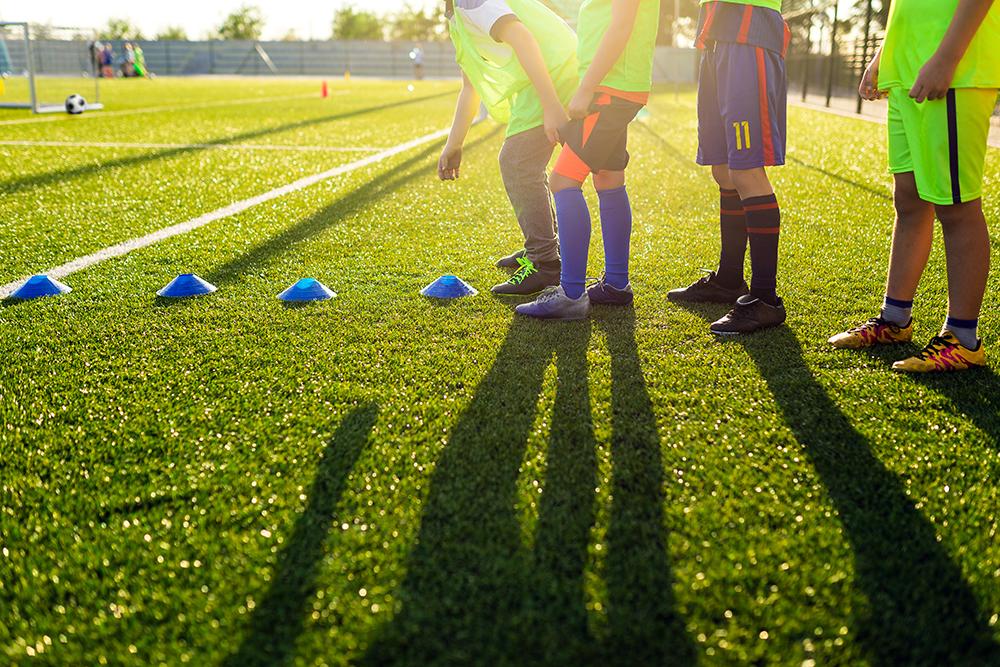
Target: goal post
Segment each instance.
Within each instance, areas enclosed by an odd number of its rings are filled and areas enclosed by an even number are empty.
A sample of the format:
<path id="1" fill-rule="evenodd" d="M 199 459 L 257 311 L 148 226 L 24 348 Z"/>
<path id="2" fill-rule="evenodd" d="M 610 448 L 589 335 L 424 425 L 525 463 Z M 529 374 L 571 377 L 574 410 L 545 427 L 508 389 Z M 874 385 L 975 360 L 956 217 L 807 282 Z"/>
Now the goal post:
<path id="1" fill-rule="evenodd" d="M 82 94 L 87 101 L 86 110 L 97 110 L 103 108 L 100 97 L 100 80 L 95 65 L 93 32 L 86 29 L 46 26 L 40 28 L 41 35 L 34 34 L 30 24 L 23 22 L 0 22 L 0 109 L 27 109 L 37 114 L 65 111 L 65 98 L 72 94 Z"/>

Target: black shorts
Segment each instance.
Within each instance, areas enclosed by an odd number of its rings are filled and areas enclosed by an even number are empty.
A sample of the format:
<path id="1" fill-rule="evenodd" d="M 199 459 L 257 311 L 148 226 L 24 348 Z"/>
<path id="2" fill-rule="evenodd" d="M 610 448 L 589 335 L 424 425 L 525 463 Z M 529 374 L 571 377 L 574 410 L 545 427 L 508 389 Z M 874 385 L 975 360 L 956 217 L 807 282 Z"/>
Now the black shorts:
<path id="1" fill-rule="evenodd" d="M 592 173 L 600 171 L 623 171 L 629 163 L 629 154 L 627 150 L 627 136 L 628 126 L 644 105 L 603 91 L 594 95 L 589 115 L 582 119 L 574 119 L 560 129 L 560 136 L 564 143 L 553 172 L 582 183 Z"/>

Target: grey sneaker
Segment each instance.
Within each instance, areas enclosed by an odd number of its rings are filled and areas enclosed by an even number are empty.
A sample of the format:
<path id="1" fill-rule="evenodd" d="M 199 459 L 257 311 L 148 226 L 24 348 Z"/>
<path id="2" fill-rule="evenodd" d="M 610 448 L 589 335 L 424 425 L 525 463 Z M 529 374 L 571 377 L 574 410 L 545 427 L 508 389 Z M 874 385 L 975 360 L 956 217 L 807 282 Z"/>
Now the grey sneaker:
<path id="1" fill-rule="evenodd" d="M 578 320 L 586 318 L 589 314 L 590 304 L 588 295 L 585 291 L 579 299 L 572 299 L 567 296 L 561 286 L 547 287 L 534 302 L 517 305 L 514 312 L 523 315 L 543 319 L 572 320 Z"/>
<path id="2" fill-rule="evenodd" d="M 498 268 L 517 270 L 521 265 L 520 260 L 528 257 L 526 249 L 522 248 L 514 252 L 509 255 L 498 260 L 495 265 Z"/>

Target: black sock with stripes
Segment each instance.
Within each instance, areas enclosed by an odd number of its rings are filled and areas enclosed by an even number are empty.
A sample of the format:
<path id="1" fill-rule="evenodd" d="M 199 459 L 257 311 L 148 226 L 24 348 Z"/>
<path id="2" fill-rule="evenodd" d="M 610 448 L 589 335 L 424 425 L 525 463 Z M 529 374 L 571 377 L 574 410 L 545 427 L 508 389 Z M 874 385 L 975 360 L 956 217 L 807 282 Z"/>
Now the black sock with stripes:
<path id="1" fill-rule="evenodd" d="M 780 225 L 780 210 L 775 194 L 751 198 L 741 201 L 745 212 L 751 259 L 751 269 L 752 275 L 750 289 L 752 295 L 771 305 L 777 305 L 776 282 Z"/>
<path id="2" fill-rule="evenodd" d="M 717 280 L 725 287 L 736 288 L 742 284 L 744 277 L 744 265 L 747 240 L 746 217 L 737 190 L 720 189 L 720 210 L 721 250 Z"/>

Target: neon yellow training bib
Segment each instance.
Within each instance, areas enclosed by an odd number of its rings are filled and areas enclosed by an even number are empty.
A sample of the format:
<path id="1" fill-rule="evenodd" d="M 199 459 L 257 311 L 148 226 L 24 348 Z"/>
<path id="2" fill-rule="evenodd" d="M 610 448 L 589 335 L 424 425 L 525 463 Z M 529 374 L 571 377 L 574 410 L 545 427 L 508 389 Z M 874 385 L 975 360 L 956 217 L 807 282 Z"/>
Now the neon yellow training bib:
<path id="1" fill-rule="evenodd" d="M 659 23 L 660 0 L 640 0 L 640 4 L 632 33 L 622 55 L 600 85 L 627 92 L 648 92 L 652 86 L 653 59 Z M 585 0 L 580 8 L 577 30 L 579 35 L 579 48 L 578 52 L 581 78 L 591 63 L 602 40 L 610 25 L 612 0 Z"/>
<path id="2" fill-rule="evenodd" d="M 904 87 L 909 88 L 914 84 L 921 69 L 936 52 L 956 12 L 959 0 L 894 0 L 891 4 L 886 34 L 881 57 L 878 83 L 880 88 Z M 951 88 L 1000 88 L 1000 2 L 994 2 L 955 72 Z"/>
<path id="3" fill-rule="evenodd" d="M 482 36 L 469 30 L 457 9 L 449 22 L 449 32 L 456 51 L 456 61 L 469 79 L 492 118 L 508 125 L 507 136 L 540 126 L 543 122 L 541 105 L 531 82 L 511 48 L 505 44 L 499 44 L 489 36 Z M 569 98 L 576 86 L 576 36 L 566 22 L 537 0 L 506 0 L 511 10 L 536 38 L 556 89 L 563 98 Z"/>

